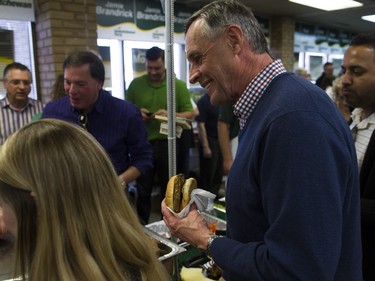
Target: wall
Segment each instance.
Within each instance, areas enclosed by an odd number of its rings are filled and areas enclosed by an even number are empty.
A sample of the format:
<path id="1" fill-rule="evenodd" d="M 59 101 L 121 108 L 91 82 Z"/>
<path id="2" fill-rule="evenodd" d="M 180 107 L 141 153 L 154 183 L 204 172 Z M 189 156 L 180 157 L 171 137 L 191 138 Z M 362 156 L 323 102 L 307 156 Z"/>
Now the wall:
<path id="1" fill-rule="evenodd" d="M 44 103 L 50 100 L 50 92 L 53 84 L 56 78 L 62 71 L 62 65 L 65 58 L 72 50 L 83 49 L 91 50 L 98 52 L 97 42 L 96 21 L 96 0 L 35 0 L 36 13 L 35 32 L 36 32 L 37 58 L 36 62 L 39 67 L 39 73 L 41 98 Z"/>
<path id="2" fill-rule="evenodd" d="M 275 58 L 280 58 L 282 61 L 287 71 L 293 71 L 294 59 L 294 36 L 295 22 L 293 18 L 284 16 L 280 16 L 278 17 L 271 17 L 271 23 L 270 46 L 271 55 Z"/>

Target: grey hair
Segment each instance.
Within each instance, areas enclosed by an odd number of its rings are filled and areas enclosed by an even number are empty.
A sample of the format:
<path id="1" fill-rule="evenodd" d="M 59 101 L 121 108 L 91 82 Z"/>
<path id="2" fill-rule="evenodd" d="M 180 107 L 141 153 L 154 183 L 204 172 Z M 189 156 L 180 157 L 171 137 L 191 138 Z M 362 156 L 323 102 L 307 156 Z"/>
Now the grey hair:
<path id="1" fill-rule="evenodd" d="M 185 27 L 185 33 L 187 32 L 192 23 L 199 19 L 204 19 L 205 25 L 203 25 L 202 33 L 210 40 L 213 40 L 219 37 L 225 27 L 231 24 L 234 24 L 240 26 L 249 44 L 254 52 L 259 54 L 268 52 L 268 47 L 266 38 L 257 20 L 253 14 L 250 8 L 235 0 L 218 0 L 207 5 L 193 14 L 187 21 Z"/>

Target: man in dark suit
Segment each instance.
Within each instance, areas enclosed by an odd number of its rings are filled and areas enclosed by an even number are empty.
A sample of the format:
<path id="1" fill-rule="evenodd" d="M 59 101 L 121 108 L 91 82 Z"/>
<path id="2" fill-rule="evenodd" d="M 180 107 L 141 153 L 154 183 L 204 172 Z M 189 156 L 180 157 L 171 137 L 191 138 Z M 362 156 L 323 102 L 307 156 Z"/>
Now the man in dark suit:
<path id="1" fill-rule="evenodd" d="M 342 84 L 344 97 L 347 104 L 355 108 L 352 113 L 352 118 L 350 126 L 354 137 L 357 155 L 360 174 L 361 202 L 362 230 L 363 260 L 363 272 L 365 281 L 375 280 L 375 178 L 375 135 L 374 131 L 375 127 L 375 33 L 371 34 L 360 34 L 353 38 L 348 49 L 345 53 L 342 66 L 343 74 Z"/>
<path id="2" fill-rule="evenodd" d="M 322 72 L 321 76 L 318 77 L 315 83 L 318 86 L 324 90 L 333 85 L 332 84 L 333 80 L 336 78 L 333 74 L 334 69 L 333 67 L 333 63 L 329 62 L 326 62 L 323 67 L 324 71 Z"/>

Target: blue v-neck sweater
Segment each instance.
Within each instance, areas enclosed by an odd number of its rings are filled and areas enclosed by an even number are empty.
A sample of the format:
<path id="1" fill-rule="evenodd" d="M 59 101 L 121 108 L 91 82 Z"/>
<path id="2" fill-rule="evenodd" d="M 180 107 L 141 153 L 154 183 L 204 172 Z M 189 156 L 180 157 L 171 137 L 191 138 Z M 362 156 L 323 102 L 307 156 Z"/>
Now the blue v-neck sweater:
<path id="1" fill-rule="evenodd" d="M 248 119 L 239 136 L 239 144 L 237 154 L 229 175 L 226 194 L 227 226 L 227 238 L 214 239 L 211 250 L 214 261 L 224 270 L 225 281 L 257 280 L 274 280 L 357 281 L 362 280 L 361 265 L 360 212 L 359 186 L 357 162 L 353 140 L 347 124 L 328 96 L 311 83 L 288 72 L 278 76 L 271 82 Z"/>

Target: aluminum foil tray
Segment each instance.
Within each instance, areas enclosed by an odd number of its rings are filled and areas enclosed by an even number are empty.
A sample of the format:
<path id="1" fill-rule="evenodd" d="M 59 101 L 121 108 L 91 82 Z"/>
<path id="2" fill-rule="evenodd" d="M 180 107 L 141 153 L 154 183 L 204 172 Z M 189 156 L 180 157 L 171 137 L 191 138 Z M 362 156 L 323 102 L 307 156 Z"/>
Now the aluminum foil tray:
<path id="1" fill-rule="evenodd" d="M 147 224 L 144 228 L 145 233 L 151 237 L 157 240 L 160 244 L 158 245 L 159 247 L 165 254 L 157 258 L 161 261 L 163 261 L 173 257 L 181 253 L 182 252 L 186 251 L 186 249 L 182 247 L 168 239 L 163 237 L 153 230 L 148 227 L 148 225 Z M 164 224 L 166 228 L 164 221 L 162 221 Z"/>

